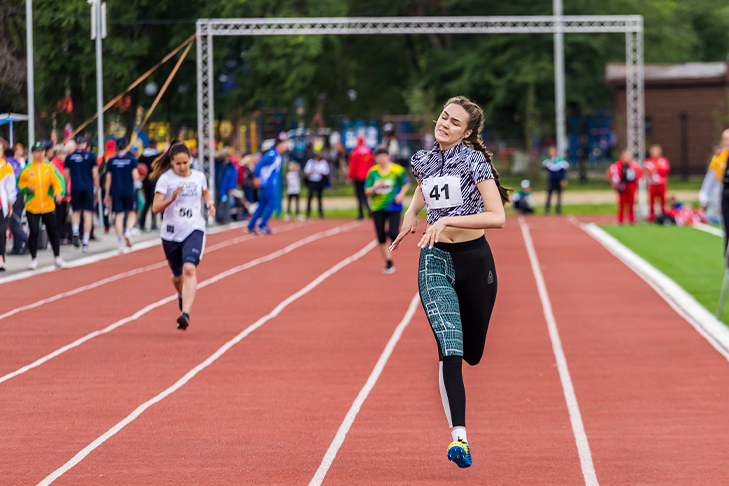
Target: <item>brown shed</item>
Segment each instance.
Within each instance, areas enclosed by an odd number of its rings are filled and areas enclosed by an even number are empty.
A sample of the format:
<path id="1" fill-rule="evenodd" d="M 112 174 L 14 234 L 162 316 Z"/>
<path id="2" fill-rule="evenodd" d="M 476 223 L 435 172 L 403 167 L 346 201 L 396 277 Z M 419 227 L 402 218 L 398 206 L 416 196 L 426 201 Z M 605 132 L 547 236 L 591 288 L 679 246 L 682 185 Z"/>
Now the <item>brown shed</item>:
<path id="1" fill-rule="evenodd" d="M 722 131 L 729 126 L 729 70 L 726 62 L 708 62 L 710 63 L 645 64 L 645 95 L 646 147 L 653 143 L 661 143 L 665 156 L 670 160 L 674 174 L 699 174 L 705 172 L 713 141 L 718 140 Z M 615 87 L 615 112 L 614 127 L 620 135 L 626 131 L 625 64 L 608 63 L 605 68 L 605 80 L 607 84 Z"/>

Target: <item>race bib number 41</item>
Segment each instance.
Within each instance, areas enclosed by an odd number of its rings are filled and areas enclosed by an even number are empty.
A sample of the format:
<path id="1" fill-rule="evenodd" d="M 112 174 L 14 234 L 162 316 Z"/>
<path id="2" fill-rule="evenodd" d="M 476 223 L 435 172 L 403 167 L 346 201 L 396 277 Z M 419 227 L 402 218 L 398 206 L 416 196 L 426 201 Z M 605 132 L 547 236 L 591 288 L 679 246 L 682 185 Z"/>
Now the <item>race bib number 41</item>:
<path id="1" fill-rule="evenodd" d="M 460 183 L 460 178 L 456 176 L 443 176 L 430 178 L 423 180 L 421 184 L 421 189 L 423 196 L 429 207 L 436 209 L 442 209 L 460 206 L 463 202 Z"/>

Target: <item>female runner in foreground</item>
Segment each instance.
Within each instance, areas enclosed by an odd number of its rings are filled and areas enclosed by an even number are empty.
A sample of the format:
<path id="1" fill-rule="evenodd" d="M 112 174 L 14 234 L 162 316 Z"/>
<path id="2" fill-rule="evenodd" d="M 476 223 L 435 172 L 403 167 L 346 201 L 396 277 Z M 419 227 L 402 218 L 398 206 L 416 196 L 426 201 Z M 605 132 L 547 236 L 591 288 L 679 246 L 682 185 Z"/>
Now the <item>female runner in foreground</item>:
<path id="1" fill-rule="evenodd" d="M 177 329 L 186 330 L 190 320 L 190 312 L 195 296 L 197 288 L 196 268 L 202 257 L 204 249 L 206 224 L 201 212 L 200 198 L 204 201 L 211 217 L 215 217 L 215 207 L 207 186 L 207 180 L 202 172 L 191 169 L 191 154 L 187 146 L 179 140 L 173 140 L 167 151 L 153 162 L 151 179 L 157 179 L 152 210 L 154 215 L 164 211 L 161 235 L 164 251 L 172 272 L 172 281 L 178 293 L 178 304 L 182 313 L 177 320 Z"/>
<path id="2" fill-rule="evenodd" d="M 403 220 L 403 226 L 390 249 L 394 251 L 405 236 L 416 231 L 418 213 L 426 207 L 428 228 L 417 245 L 421 248 L 418 282 L 421 301 L 436 339 L 439 353 L 439 380 L 441 397 L 453 440 L 448 449 L 448 458 L 462 468 L 472 465 L 471 451 L 467 441 L 465 425 L 465 391 L 462 374 L 462 360 L 471 365 L 478 364 L 483 354 L 487 330 L 497 292 L 497 280 L 493 256 L 484 235 L 484 228 L 503 228 L 505 223 L 504 206 L 509 200 L 509 189 L 500 186 L 498 173 L 491 162 L 491 153 L 484 148 L 480 133 L 483 128 L 483 111 L 478 105 L 464 97 L 455 97 L 448 100 L 435 126 L 435 145 L 433 149 L 418 151 L 411 159 L 413 173 L 419 185 Z"/>

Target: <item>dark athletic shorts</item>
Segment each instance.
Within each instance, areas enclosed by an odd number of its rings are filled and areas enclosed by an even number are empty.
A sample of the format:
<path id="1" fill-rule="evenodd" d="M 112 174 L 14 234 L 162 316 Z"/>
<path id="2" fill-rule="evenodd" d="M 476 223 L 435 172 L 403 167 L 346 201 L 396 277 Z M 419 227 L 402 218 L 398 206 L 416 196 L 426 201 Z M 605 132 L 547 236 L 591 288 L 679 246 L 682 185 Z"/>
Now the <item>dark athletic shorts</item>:
<path id="1" fill-rule="evenodd" d="M 181 242 L 162 240 L 163 248 L 173 275 L 178 276 L 182 275 L 183 267 L 184 263 L 191 263 L 197 266 L 202 258 L 204 250 L 205 238 L 205 233 L 199 230 L 195 230 Z"/>
<path id="2" fill-rule="evenodd" d="M 92 190 L 87 191 L 77 191 L 71 193 L 71 206 L 74 211 L 79 211 L 83 210 L 92 211 L 94 210 L 94 194 Z"/>
<path id="3" fill-rule="evenodd" d="M 128 212 L 137 210 L 137 201 L 136 196 L 112 196 L 112 208 L 113 212 L 118 213 Z"/>

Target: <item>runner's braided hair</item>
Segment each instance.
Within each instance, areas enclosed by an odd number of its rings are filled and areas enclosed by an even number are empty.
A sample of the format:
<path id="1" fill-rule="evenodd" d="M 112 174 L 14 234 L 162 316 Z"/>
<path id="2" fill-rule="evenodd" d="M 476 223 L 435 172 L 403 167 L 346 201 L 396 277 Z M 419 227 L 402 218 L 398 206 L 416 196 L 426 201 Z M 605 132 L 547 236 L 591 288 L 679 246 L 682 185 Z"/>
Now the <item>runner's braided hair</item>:
<path id="1" fill-rule="evenodd" d="M 457 96 L 449 99 L 444 105 L 445 109 L 448 105 L 455 104 L 461 106 L 469 114 L 469 119 L 465 131 L 471 131 L 471 134 L 463 140 L 465 144 L 474 150 L 482 152 L 490 166 L 503 204 L 510 203 L 510 193 L 514 190 L 501 186 L 499 179 L 499 174 L 492 161 L 492 154 L 485 146 L 481 134 L 483 130 L 484 120 L 483 110 L 478 104 L 463 96 Z"/>
<path id="2" fill-rule="evenodd" d="M 171 141 L 171 143 L 168 149 L 159 157 L 152 162 L 152 173 L 150 177 L 152 180 L 157 179 L 171 167 L 172 161 L 177 154 L 184 153 L 191 157 L 191 152 L 184 142 L 176 139 Z"/>

